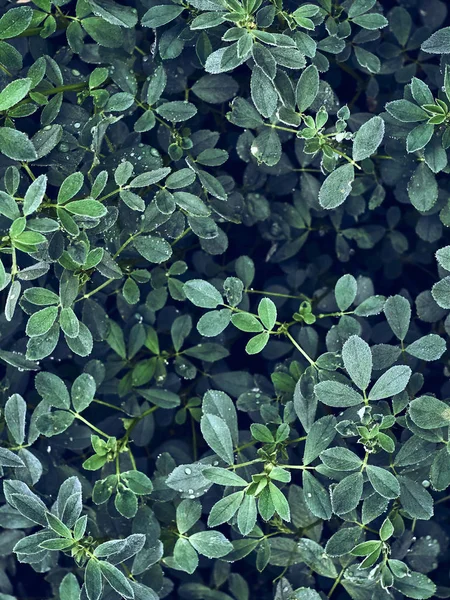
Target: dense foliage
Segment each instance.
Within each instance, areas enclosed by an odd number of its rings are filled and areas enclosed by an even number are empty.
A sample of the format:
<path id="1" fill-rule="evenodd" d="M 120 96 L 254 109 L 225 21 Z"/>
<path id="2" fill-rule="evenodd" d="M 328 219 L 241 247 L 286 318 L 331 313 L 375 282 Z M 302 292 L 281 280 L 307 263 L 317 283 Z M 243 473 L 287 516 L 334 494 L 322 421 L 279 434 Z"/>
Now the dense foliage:
<path id="1" fill-rule="evenodd" d="M 0 0 L 0 286 L 1 292 L 0 373 L 0 600 L 59 599 L 318 600 L 326 598 L 364 600 L 449 598 L 450 368 L 445 344 L 450 331 L 450 163 L 450 32 L 447 3 L 440 0 L 316 0 L 302 4 L 294 0 L 61 0 L 34 0 L 17 4 Z"/>

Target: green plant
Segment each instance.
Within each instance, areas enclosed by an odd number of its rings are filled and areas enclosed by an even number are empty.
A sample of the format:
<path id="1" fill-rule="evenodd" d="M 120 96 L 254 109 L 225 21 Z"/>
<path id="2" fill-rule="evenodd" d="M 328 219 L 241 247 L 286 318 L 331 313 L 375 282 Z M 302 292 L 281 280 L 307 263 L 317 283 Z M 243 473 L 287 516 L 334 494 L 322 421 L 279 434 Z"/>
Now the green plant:
<path id="1" fill-rule="evenodd" d="M 450 35 L 446 4 L 440 0 L 394 2 L 317 0 L 302 4 L 289 0 L 38 0 L 15 6 L 0 0 L 0 289 L 4 308 L 0 331 L 0 474 L 4 476 L 0 500 L 0 600 L 47 598 L 78 600 L 185 598 L 189 600 L 318 600 L 328 597 L 358 600 L 449 598 L 448 506 L 450 478 L 450 370 L 446 342 L 450 329 L 449 165 L 450 131 Z"/>

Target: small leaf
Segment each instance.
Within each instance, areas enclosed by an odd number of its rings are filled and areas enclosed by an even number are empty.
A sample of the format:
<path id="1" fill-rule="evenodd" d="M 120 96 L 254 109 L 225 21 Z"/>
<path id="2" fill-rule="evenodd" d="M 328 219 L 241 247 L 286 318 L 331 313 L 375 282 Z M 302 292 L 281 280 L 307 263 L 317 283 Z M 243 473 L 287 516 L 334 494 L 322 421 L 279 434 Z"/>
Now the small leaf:
<path id="1" fill-rule="evenodd" d="M 361 126 L 355 136 L 353 143 L 353 159 L 356 161 L 360 161 L 368 158 L 375 153 L 382 141 L 384 136 L 385 127 L 383 119 L 379 116 L 375 116 Z M 360 19 L 364 17 L 363 16 L 358 18 Z M 382 17 L 385 20 L 387 25 L 387 21 Z"/>
<path id="2" fill-rule="evenodd" d="M 346 274 L 339 279 L 336 284 L 334 291 L 337 305 L 341 311 L 346 311 L 351 305 L 354 301 L 356 297 L 357 291 L 357 283 L 355 278 L 351 274 Z"/>
<path id="3" fill-rule="evenodd" d="M 372 368 L 372 356 L 369 345 L 358 336 L 352 336 L 344 343 L 342 350 L 342 357 L 345 367 L 353 382 L 362 390 L 366 390 L 370 383 Z"/>
<path id="4" fill-rule="evenodd" d="M 212 414 L 206 414 L 202 416 L 200 425 L 202 434 L 205 440 L 212 450 L 226 462 L 231 465 L 234 461 L 233 444 L 230 431 L 225 421 L 221 418 Z"/>
<path id="5" fill-rule="evenodd" d="M 263 298 L 260 302 L 258 306 L 258 314 L 265 328 L 269 331 L 271 331 L 275 325 L 277 316 L 277 312 L 276 307 L 272 300 L 268 298 Z"/>
<path id="6" fill-rule="evenodd" d="M 219 305 L 224 303 L 221 295 L 215 287 L 208 282 L 200 279 L 196 279 L 189 281 L 183 285 L 183 290 L 189 300 L 196 306 L 206 308 L 214 309 Z"/>
<path id="7" fill-rule="evenodd" d="M 407 366 L 401 365 L 403 366 L 396 366 L 392 367 L 387 371 L 376 381 L 369 394 L 369 400 L 379 400 L 393 396 L 401 392 L 406 388 L 412 373 L 411 369 Z"/>
<path id="8" fill-rule="evenodd" d="M 314 388 L 315 393 L 319 401 L 326 405 L 336 407 L 344 407 L 357 406 L 363 402 L 363 397 L 351 387 L 336 381 L 325 381 L 317 384 Z"/>
<path id="9" fill-rule="evenodd" d="M 189 541 L 198 553 L 209 558 L 221 558 L 233 550 L 232 544 L 227 540 L 223 534 L 217 531 L 201 531 L 190 536 Z"/>
<path id="10" fill-rule="evenodd" d="M 419 427 L 423 429 L 436 429 L 440 427 L 445 427 L 450 425 L 450 407 L 445 403 L 431 396 L 425 395 L 411 401 L 409 408 L 409 414 L 413 422 Z"/>
<path id="11" fill-rule="evenodd" d="M 310 64 L 302 73 L 298 81 L 296 89 L 296 100 L 299 112 L 303 113 L 312 105 L 319 91 L 319 74 L 316 66 Z"/>
<path id="12" fill-rule="evenodd" d="M 239 491 L 226 496 L 217 502 L 216 502 L 209 513 L 208 522 L 208 527 L 215 527 L 229 521 L 235 514 L 239 508 L 244 497 L 244 491 Z"/>
<path id="13" fill-rule="evenodd" d="M 326 209 L 333 209 L 343 204 L 350 193 L 352 188 L 352 183 L 354 180 L 354 167 L 350 164 L 346 164 L 339 167 L 327 176 L 319 191 L 319 201 L 321 206 Z"/>
<path id="14" fill-rule="evenodd" d="M 400 494 L 400 486 L 395 476 L 385 469 L 371 465 L 367 465 L 366 470 L 369 480 L 377 493 L 386 498 L 391 499 L 397 498 Z"/>
<path id="15" fill-rule="evenodd" d="M 398 339 L 402 341 L 404 340 L 408 332 L 411 316 L 411 306 L 407 299 L 399 295 L 388 297 L 384 305 L 384 312 L 390 327 Z"/>

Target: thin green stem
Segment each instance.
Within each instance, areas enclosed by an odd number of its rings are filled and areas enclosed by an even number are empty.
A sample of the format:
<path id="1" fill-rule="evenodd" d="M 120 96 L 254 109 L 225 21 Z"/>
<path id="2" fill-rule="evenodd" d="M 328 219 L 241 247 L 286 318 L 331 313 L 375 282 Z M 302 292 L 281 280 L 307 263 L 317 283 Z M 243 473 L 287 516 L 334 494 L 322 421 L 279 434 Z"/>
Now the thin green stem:
<path id="1" fill-rule="evenodd" d="M 229 467 L 227 467 L 231 470 L 236 470 L 236 469 L 251 465 L 253 464 L 265 462 L 264 461 L 263 459 L 255 459 L 243 463 L 235 464 L 237 465 L 232 465 Z"/>
<path id="2" fill-rule="evenodd" d="M 345 566 L 340 572 L 338 576 L 334 582 L 328 594 L 328 598 L 330 598 L 339 584 L 345 572 L 346 568 Z"/>
<path id="3" fill-rule="evenodd" d="M 107 280 L 93 290 L 85 294 L 81 297 L 75 301 L 75 303 L 88 298 L 100 291 L 106 287 L 116 279 L 111 278 Z"/>
<path id="4" fill-rule="evenodd" d="M 81 415 L 75 411 L 69 410 L 70 413 L 76 418 L 81 421 L 89 427 L 94 431 L 100 435 L 108 439 L 109 439 L 110 436 L 95 426 L 86 419 Z"/>
<path id="5" fill-rule="evenodd" d="M 104 401 L 96 399 L 94 399 L 93 402 L 119 411 L 124 412 L 122 408 L 119 407 Z"/>
<path id="6" fill-rule="evenodd" d="M 274 292 L 258 290 L 256 290 L 252 288 L 246 288 L 244 293 L 250 293 L 259 294 L 267 296 L 280 297 L 290 299 L 294 299 L 298 300 L 302 299 L 309 300 L 309 299 L 306 295 L 302 294 L 300 294 L 297 296 L 286 294 Z"/>
<path id="7" fill-rule="evenodd" d="M 317 368 L 315 363 L 297 342 L 289 332 L 290 331 L 286 331 L 285 334 L 286 336 L 291 342 L 295 347 L 310 364 L 312 366 L 316 368 Z"/>

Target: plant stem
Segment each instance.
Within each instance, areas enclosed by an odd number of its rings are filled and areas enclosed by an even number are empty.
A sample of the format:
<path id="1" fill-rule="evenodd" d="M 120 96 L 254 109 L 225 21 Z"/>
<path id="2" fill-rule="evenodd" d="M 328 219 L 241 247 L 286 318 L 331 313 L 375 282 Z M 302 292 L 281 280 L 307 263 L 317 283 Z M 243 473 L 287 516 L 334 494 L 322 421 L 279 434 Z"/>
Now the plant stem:
<path id="1" fill-rule="evenodd" d="M 95 426 L 86 419 L 81 415 L 80 414 L 75 412 L 76 411 L 69 410 L 70 413 L 76 418 L 81 421 L 89 427 L 94 431 L 100 435 L 108 439 L 109 439 L 110 436 Z"/>
<path id="2" fill-rule="evenodd" d="M 309 356 L 301 347 L 289 332 L 290 331 L 286 331 L 285 334 L 291 342 L 295 347 L 303 356 L 310 364 L 312 366 L 316 367 L 315 363 Z"/>

